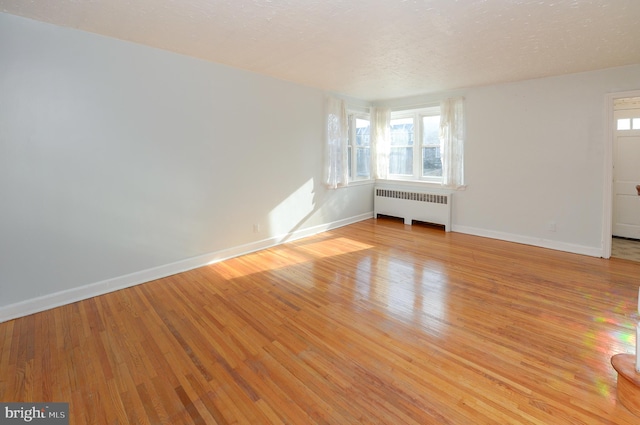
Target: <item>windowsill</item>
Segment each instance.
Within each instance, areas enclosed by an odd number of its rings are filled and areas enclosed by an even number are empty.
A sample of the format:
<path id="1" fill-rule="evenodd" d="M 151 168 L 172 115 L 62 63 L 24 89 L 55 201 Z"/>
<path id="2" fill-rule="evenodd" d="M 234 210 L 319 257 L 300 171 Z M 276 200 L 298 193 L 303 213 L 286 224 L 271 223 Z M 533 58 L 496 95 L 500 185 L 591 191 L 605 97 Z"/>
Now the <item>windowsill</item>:
<path id="1" fill-rule="evenodd" d="M 462 191 L 466 190 L 466 185 L 461 186 L 456 188 L 443 186 L 441 183 L 417 180 L 393 179 L 371 179 L 367 180 L 350 181 L 346 187 L 353 187 L 369 185 L 391 186 L 400 187 L 416 187 L 432 189 L 450 193 L 457 191 Z"/>
<path id="2" fill-rule="evenodd" d="M 377 180 L 369 179 L 367 180 L 361 180 L 351 181 L 348 183 L 348 187 L 361 186 L 367 185 L 371 185 L 375 183 L 376 181 Z"/>
<path id="3" fill-rule="evenodd" d="M 466 190 L 466 185 L 461 186 L 457 187 L 451 187 L 443 186 L 441 183 L 417 180 L 391 179 L 376 179 L 375 182 L 376 185 L 384 186 L 407 187 L 418 187 L 423 188 L 434 189 L 445 192 L 450 192 L 461 191 Z"/>

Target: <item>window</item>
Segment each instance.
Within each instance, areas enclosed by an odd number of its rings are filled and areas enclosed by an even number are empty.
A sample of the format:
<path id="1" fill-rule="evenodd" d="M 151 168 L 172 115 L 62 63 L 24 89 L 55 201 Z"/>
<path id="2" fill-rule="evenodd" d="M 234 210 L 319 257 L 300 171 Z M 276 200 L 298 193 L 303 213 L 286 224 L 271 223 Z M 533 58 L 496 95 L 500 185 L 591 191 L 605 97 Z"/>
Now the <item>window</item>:
<path id="1" fill-rule="evenodd" d="M 620 118 L 618 119 L 617 120 L 617 130 L 640 130 L 640 118 Z"/>
<path id="2" fill-rule="evenodd" d="M 368 116 L 363 114 L 349 114 L 348 121 L 348 144 L 347 148 L 349 181 L 368 180 L 371 178 L 371 152 L 370 121 Z"/>
<path id="3" fill-rule="evenodd" d="M 413 176 L 414 146 L 415 127 L 413 118 L 406 118 L 392 118 L 390 122 L 390 133 L 391 139 L 390 143 L 391 147 L 389 158 L 389 173 L 393 175 L 408 176 Z"/>
<path id="4" fill-rule="evenodd" d="M 442 177 L 442 170 L 441 149 L 439 137 L 440 125 L 440 115 L 432 115 L 430 116 L 422 116 L 422 177 Z"/>
<path id="5" fill-rule="evenodd" d="M 327 98 L 327 130 L 325 170 L 327 186 L 333 189 L 351 183 L 369 181 L 373 179 L 407 180 L 429 182 L 456 189 L 464 187 L 464 142 L 465 136 L 464 113 L 464 97 L 442 99 L 439 106 L 393 111 L 385 106 L 347 110 L 343 100 Z"/>
<path id="6" fill-rule="evenodd" d="M 389 174 L 390 178 L 442 182 L 442 170 L 441 147 L 439 135 L 440 127 L 440 107 L 433 107 L 416 110 L 395 111 L 391 113 L 390 128 Z"/>

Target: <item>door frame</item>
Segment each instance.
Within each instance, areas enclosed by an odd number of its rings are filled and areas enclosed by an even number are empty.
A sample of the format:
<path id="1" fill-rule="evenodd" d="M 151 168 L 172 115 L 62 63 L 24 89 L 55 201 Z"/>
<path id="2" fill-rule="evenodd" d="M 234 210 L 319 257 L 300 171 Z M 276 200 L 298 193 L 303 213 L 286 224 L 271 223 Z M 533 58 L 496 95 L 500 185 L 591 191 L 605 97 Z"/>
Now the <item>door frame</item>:
<path id="1" fill-rule="evenodd" d="M 608 260 L 611 256 L 613 227 L 613 171 L 614 161 L 613 152 L 615 123 L 614 122 L 614 101 L 617 99 L 633 97 L 640 97 L 640 90 L 634 90 L 624 92 L 610 93 L 605 95 L 605 138 L 604 165 L 603 206 L 602 239 L 601 243 L 602 251 L 602 257 Z"/>

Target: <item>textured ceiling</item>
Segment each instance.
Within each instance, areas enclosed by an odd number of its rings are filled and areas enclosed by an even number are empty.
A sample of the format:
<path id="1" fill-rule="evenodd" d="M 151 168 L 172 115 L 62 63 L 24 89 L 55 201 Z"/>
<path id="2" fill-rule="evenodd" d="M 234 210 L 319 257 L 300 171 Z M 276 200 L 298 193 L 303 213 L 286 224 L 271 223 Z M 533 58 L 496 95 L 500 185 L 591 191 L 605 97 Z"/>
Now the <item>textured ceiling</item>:
<path id="1" fill-rule="evenodd" d="M 0 0 L 0 11 L 169 50 L 187 55 L 366 100 L 379 100 L 496 83 L 593 70 L 640 63 L 640 0 L 288 0 Z"/>

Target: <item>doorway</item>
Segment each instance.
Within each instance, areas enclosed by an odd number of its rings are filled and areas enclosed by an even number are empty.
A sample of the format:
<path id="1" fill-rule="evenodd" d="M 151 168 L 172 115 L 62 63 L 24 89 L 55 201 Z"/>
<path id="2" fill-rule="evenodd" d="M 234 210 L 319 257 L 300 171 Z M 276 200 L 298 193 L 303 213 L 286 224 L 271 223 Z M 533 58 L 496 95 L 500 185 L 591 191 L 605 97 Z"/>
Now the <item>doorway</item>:
<path id="1" fill-rule="evenodd" d="M 605 185 L 605 191 L 610 190 L 605 198 L 610 200 L 609 205 L 605 205 L 605 228 L 608 234 L 603 233 L 603 258 L 612 257 L 640 261 L 640 185 L 640 119 L 640 91 L 634 91 L 607 96 L 607 131 L 609 143 L 607 167 L 607 181 L 612 183 Z"/>
<path id="2" fill-rule="evenodd" d="M 613 236 L 612 241 L 612 246 L 611 257 L 630 260 L 640 262 L 640 241 L 636 239 L 629 239 Z"/>

